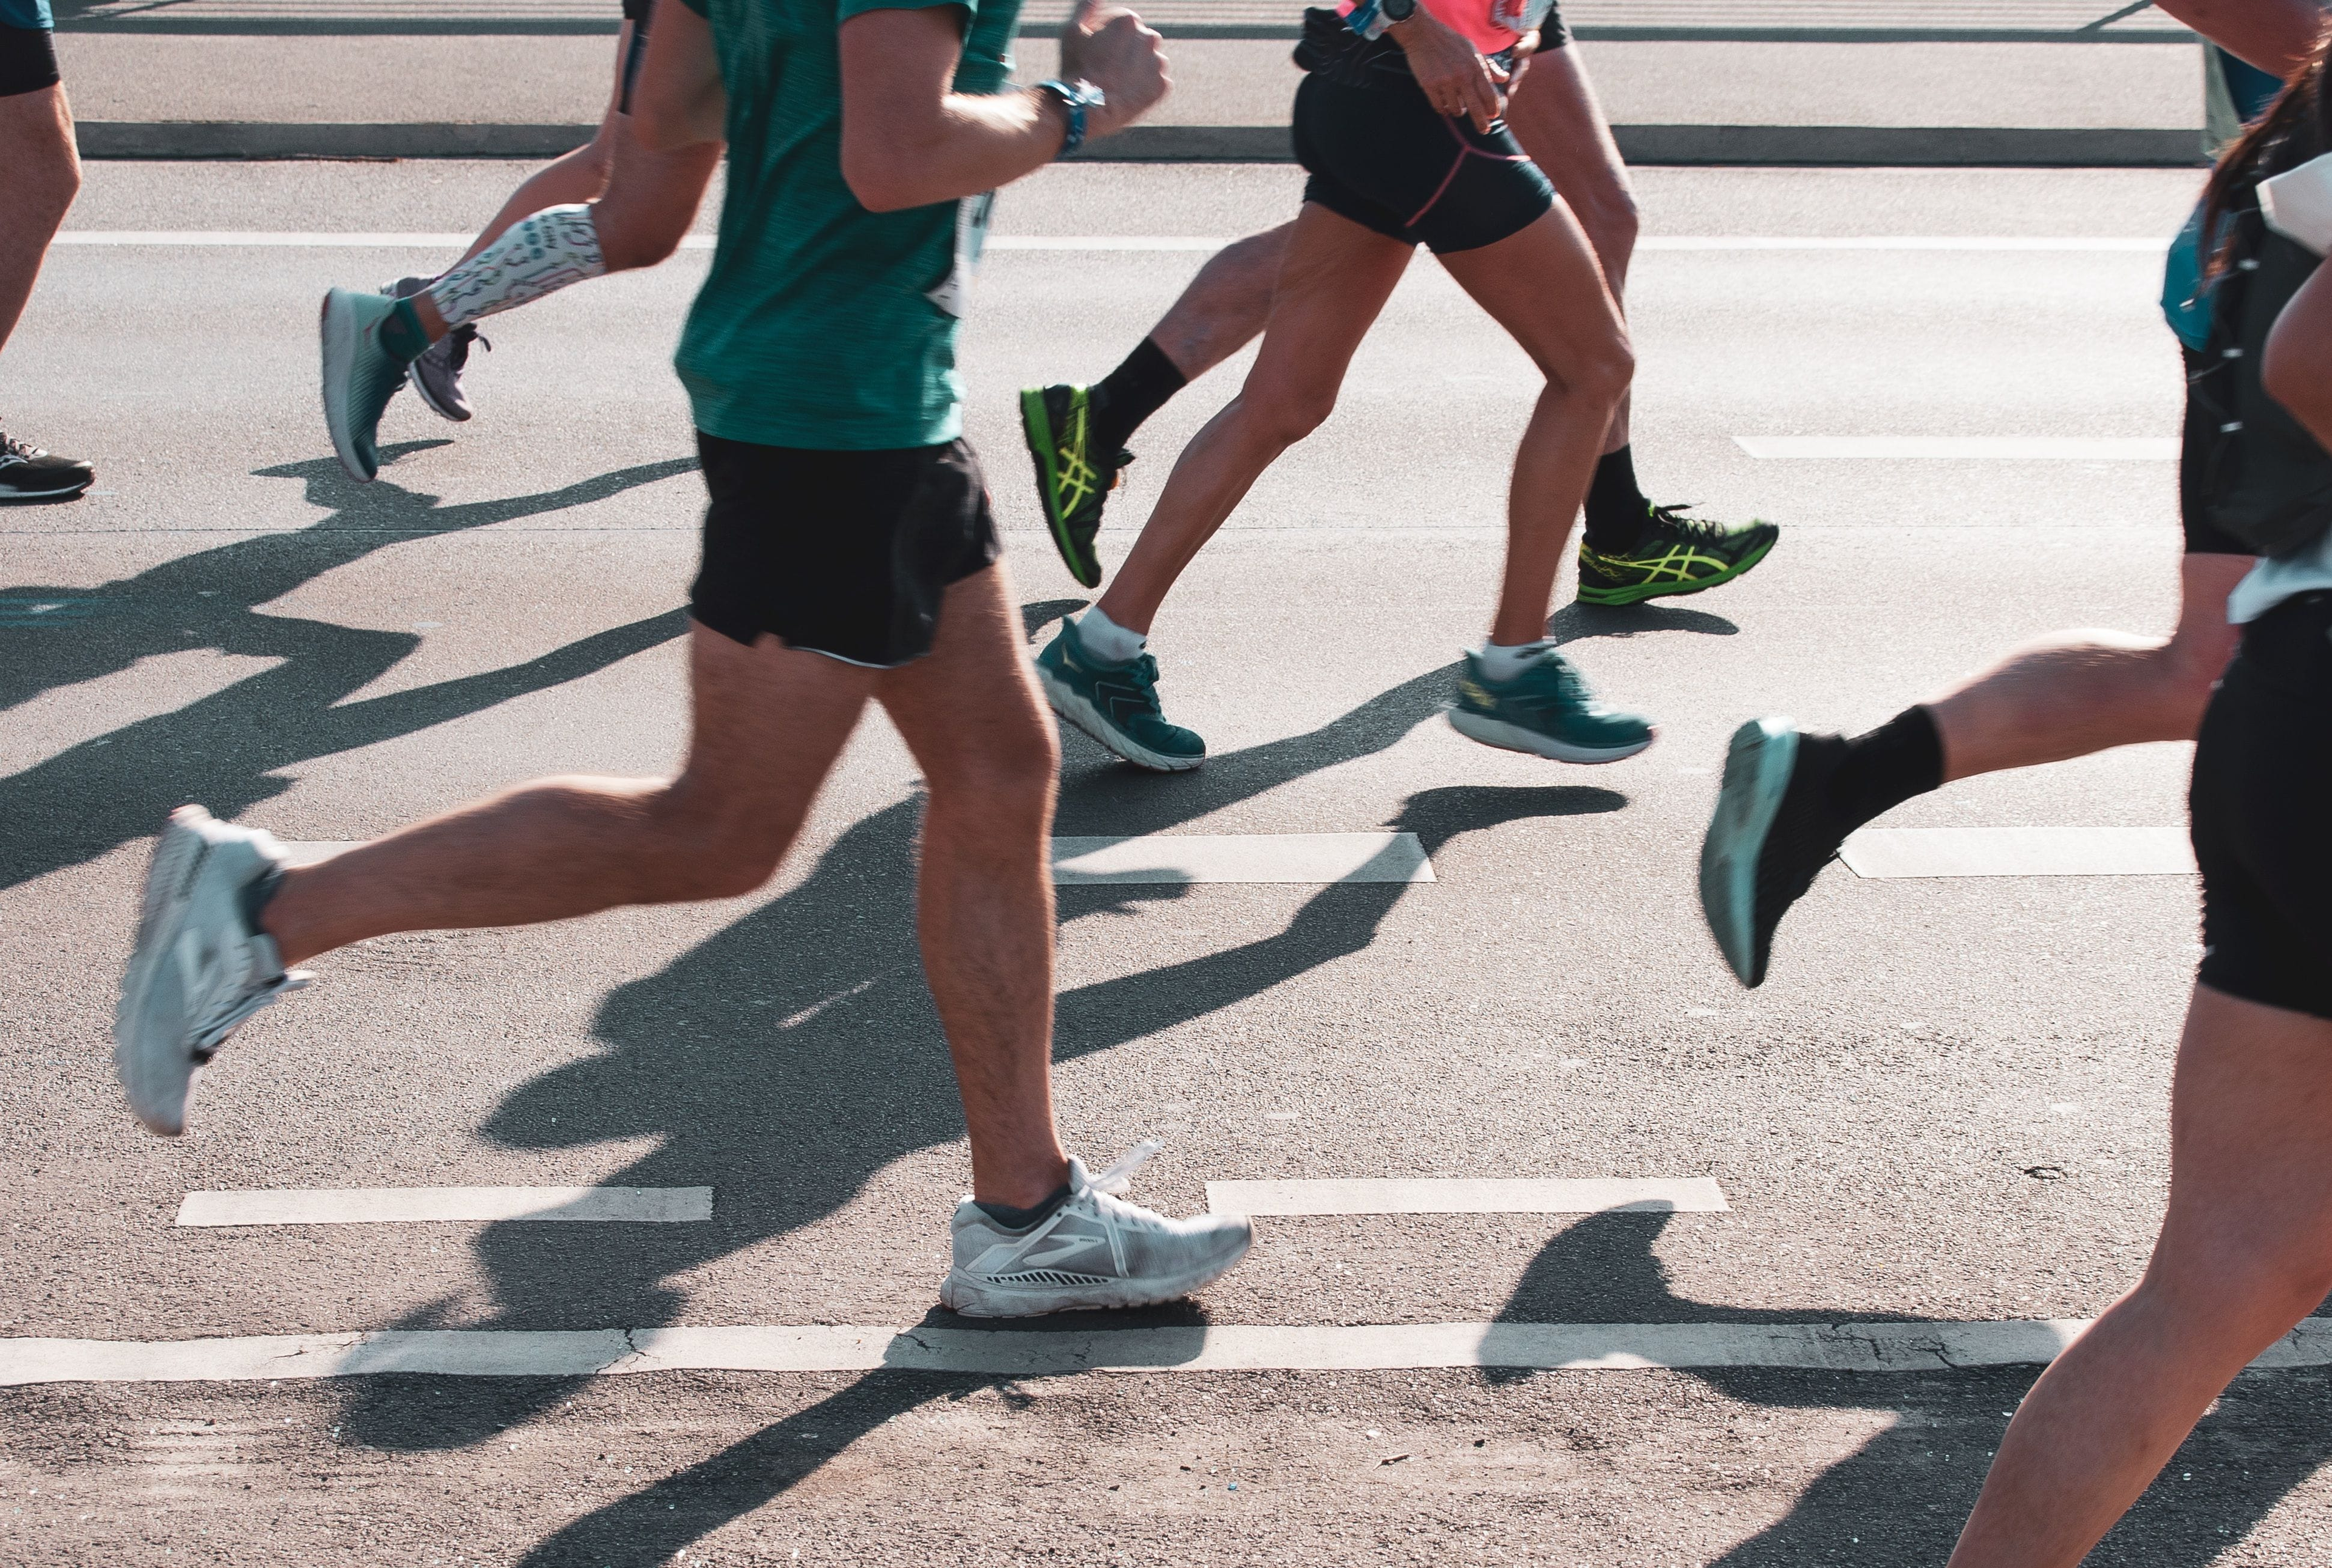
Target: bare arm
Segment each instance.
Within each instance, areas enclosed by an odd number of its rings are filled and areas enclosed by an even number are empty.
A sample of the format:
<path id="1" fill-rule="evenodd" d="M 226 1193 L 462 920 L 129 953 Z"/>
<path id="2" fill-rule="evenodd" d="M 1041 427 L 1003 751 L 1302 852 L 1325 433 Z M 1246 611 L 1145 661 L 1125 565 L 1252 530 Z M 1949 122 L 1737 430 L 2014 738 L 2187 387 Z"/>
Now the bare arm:
<path id="1" fill-rule="evenodd" d="M 2249 63 L 2287 81 L 2309 53 L 2325 25 L 2326 13 L 2312 0 L 2156 0 L 2161 9 Z"/>
<path id="2" fill-rule="evenodd" d="M 2260 368 L 2265 389 L 2327 448 L 2332 448 L 2332 266 L 2321 267 L 2292 297 L 2279 315 L 2267 339 Z"/>
<path id="3" fill-rule="evenodd" d="M 996 188 L 1048 164 L 1059 152 L 1066 133 L 1066 112 L 1050 95 L 1027 90 L 984 96 L 951 91 L 961 48 L 961 12 L 953 5 L 868 11 L 846 20 L 838 31 L 842 84 L 842 171 L 856 199 L 872 211 L 894 211 L 951 200 Z M 1158 37 L 1129 12 L 1119 11 L 1085 36 L 1073 61 L 1065 40 L 1064 73 L 1086 78 L 1104 91 L 1106 106 L 1090 111 L 1086 136 L 1096 139 L 1130 123 L 1162 98 L 1169 85 Z"/>
<path id="4" fill-rule="evenodd" d="M 725 139 L 726 99 L 709 22 L 683 3 L 658 6 L 636 87 L 631 117 L 634 135 L 649 150 L 661 151 Z"/>

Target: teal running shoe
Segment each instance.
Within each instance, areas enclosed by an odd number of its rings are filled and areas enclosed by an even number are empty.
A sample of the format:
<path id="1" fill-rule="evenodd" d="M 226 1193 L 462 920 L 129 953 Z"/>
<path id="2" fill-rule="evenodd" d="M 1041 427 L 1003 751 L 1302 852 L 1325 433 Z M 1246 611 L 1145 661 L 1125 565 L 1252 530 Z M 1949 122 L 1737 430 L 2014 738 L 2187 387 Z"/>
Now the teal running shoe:
<path id="1" fill-rule="evenodd" d="M 1064 720 L 1122 759 L 1150 770 L 1178 771 L 1195 769 L 1205 760 L 1205 742 L 1197 733 L 1165 721 L 1156 693 L 1156 659 L 1145 653 L 1130 661 L 1113 664 L 1096 658 L 1084 646 L 1075 620 L 1065 618 L 1059 635 L 1037 656 L 1036 674 L 1052 708 Z"/>
<path id="2" fill-rule="evenodd" d="M 1446 711 L 1448 722 L 1461 733 L 1483 744 L 1570 762 L 1590 764 L 1616 761 L 1640 753 L 1651 744 L 1657 731 L 1646 718 L 1612 708 L 1594 699 L 1575 666 L 1553 646 L 1543 645 L 1544 653 L 1513 679 L 1502 684 L 1490 681 L 1477 653 L 1467 652 L 1456 701 Z"/>
<path id="3" fill-rule="evenodd" d="M 349 476 L 362 483 L 373 480 L 378 473 L 377 426 L 387 404 L 406 380 L 408 366 L 379 344 L 379 329 L 398 301 L 377 294 L 334 288 L 324 297 L 320 317 L 322 393 L 326 420 L 336 454 Z"/>

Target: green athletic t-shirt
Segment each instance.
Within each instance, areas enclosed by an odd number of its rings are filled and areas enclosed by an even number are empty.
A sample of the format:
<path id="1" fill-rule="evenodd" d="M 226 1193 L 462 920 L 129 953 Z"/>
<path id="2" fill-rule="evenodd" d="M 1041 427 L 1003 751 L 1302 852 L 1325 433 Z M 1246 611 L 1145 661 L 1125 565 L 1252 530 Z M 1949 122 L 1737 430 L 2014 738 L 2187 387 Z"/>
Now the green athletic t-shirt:
<path id="1" fill-rule="evenodd" d="M 986 225 L 987 196 L 876 215 L 856 202 L 839 168 L 841 100 L 837 38 L 840 24 L 864 12 L 949 3 L 968 14 L 962 55 L 953 87 L 961 93 L 992 93 L 1005 87 L 1019 0 L 684 0 L 711 23 L 727 96 L 728 181 L 713 265 L 688 318 L 674 360 L 702 431 L 735 441 L 821 450 L 877 450 L 930 445 L 956 439 L 962 428 L 955 349 L 965 284 Z"/>

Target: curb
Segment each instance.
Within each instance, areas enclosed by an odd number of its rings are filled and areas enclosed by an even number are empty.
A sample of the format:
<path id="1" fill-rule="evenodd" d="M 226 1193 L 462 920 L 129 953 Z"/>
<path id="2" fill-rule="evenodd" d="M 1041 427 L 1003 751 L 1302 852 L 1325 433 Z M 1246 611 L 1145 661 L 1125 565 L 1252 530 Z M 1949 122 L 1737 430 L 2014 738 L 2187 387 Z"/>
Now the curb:
<path id="1" fill-rule="evenodd" d="M 1687 125 L 1623 125 L 1611 128 L 1624 159 L 1637 165 L 1929 167 L 2195 167 L 2203 161 L 2200 129 L 2055 129 Z M 90 159 L 292 159 L 550 158 L 570 151 L 591 139 L 595 126 L 422 122 L 386 124 L 174 121 L 82 121 L 76 128 L 81 156 Z M 1138 126 L 1077 155 L 1078 161 L 1281 163 L 1294 161 L 1290 131 L 1285 126 Z"/>

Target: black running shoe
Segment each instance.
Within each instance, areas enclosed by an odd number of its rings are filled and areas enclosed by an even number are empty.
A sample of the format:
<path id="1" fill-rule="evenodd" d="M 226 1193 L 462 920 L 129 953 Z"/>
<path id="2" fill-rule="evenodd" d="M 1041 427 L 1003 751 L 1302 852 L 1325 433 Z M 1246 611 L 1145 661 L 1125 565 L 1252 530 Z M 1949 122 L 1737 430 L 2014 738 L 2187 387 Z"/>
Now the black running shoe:
<path id="1" fill-rule="evenodd" d="M 1625 606 L 1655 598 L 1694 594 L 1735 579 L 1762 561 L 1778 539 L 1778 526 L 1758 520 L 1733 527 L 1687 516 L 1682 507 L 1652 504 L 1638 544 L 1629 550 L 1609 553 L 1591 550 L 1582 537 L 1578 552 L 1578 599 L 1590 605 Z"/>
<path id="2" fill-rule="evenodd" d="M 425 406 L 444 419 L 457 422 L 469 420 L 474 413 L 461 381 L 472 344 L 491 351 L 492 346 L 473 323 L 464 323 L 428 349 L 409 365 L 406 378 Z M 434 278 L 406 276 L 381 291 L 392 298 L 402 299 L 419 293 L 435 283 Z"/>
<path id="3" fill-rule="evenodd" d="M 1034 461 L 1042 506 L 1058 551 L 1075 581 L 1089 589 L 1101 584 L 1102 569 L 1094 547 L 1108 493 L 1117 484 L 1121 471 L 1134 459 L 1130 450 L 1101 453 L 1091 445 L 1089 389 L 1082 386 L 1056 385 L 1021 392 L 1024 435 Z"/>
<path id="4" fill-rule="evenodd" d="M 93 466 L 85 461 L 58 456 L 9 436 L 5 430 L 0 430 L 0 503 L 55 501 L 76 497 L 94 482 Z"/>
<path id="5" fill-rule="evenodd" d="M 1802 732 L 1783 717 L 1745 722 L 1732 738 L 1714 816 L 1702 848 L 1699 887 L 1704 913 L 1726 961 L 1743 984 L 1754 989 L 1766 976 L 1773 938 L 1781 919 L 1838 851 L 1849 831 L 1830 801 L 1830 783 L 1848 751 L 1842 737 Z"/>

